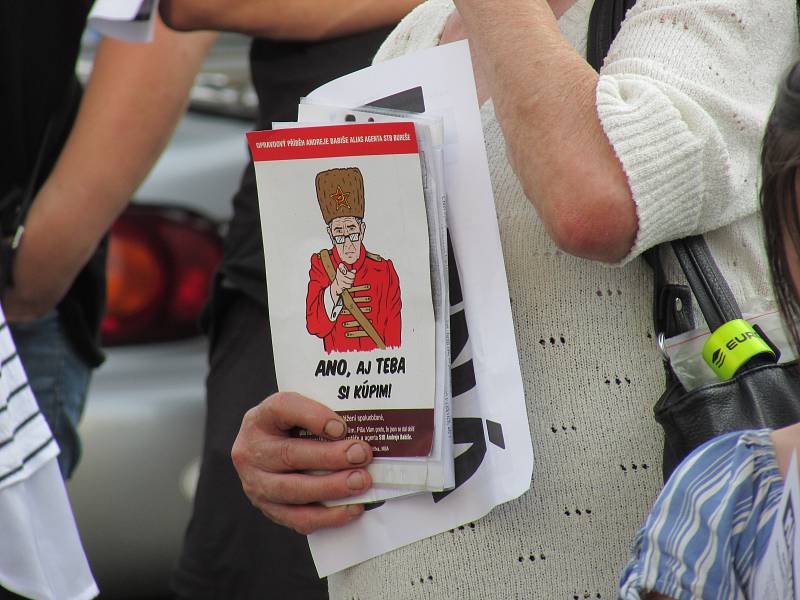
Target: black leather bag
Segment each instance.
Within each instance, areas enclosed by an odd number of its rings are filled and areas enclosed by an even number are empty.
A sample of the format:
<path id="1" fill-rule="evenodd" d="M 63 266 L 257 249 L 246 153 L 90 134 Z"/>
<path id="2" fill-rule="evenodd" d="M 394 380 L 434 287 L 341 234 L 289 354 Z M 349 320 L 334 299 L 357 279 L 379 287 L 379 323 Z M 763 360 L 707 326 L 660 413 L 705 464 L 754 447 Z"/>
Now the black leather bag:
<path id="1" fill-rule="evenodd" d="M 663 471 L 665 480 L 685 456 L 703 443 L 721 434 L 744 429 L 777 428 L 800 422 L 800 371 L 797 360 L 782 364 L 776 364 L 779 354 L 776 349 L 776 358 L 761 354 L 747 362 L 733 378 L 687 391 L 678 380 L 667 361 L 665 365 L 667 384 L 666 390 L 654 407 L 655 418 L 665 431 Z M 672 242 L 672 246 L 711 332 L 730 320 L 741 319 L 740 309 L 701 235 Z M 686 287 L 667 284 L 656 248 L 646 257 L 654 269 L 655 287 L 654 319 L 659 337 L 674 335 L 692 328 L 691 298 Z"/>

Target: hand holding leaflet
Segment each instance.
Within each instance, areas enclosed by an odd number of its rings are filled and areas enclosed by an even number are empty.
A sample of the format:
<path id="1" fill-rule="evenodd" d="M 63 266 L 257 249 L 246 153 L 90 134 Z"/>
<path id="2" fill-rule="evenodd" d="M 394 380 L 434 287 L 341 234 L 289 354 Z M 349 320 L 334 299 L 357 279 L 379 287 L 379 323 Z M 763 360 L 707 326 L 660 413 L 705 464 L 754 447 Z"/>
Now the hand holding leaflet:
<path id="1" fill-rule="evenodd" d="M 369 442 L 379 460 L 369 466 L 373 482 L 406 489 L 443 490 L 442 484 L 428 482 L 425 462 L 431 453 L 435 425 L 437 384 L 436 322 L 431 282 L 443 280 L 431 266 L 431 247 L 441 251 L 438 230 L 434 229 L 435 243 L 431 245 L 420 151 L 414 123 L 396 122 L 301 127 L 252 133 L 248 135 L 254 159 L 264 240 L 269 310 L 279 389 L 296 391 L 334 408 L 346 421 L 351 435 Z M 283 250 L 292 247 L 298 251 L 287 254 Z M 424 464 L 409 462 L 413 456 Z"/>
<path id="2" fill-rule="evenodd" d="M 408 110 L 406 99 L 418 106 L 423 118 L 444 119 L 444 155 L 439 157 L 449 199 L 447 220 L 453 244 L 443 235 L 435 244 L 449 249 L 450 297 L 445 303 L 452 333 L 444 342 L 452 349 L 451 365 L 436 365 L 447 373 L 447 390 L 452 377 L 453 421 L 440 460 L 444 459 L 445 446 L 455 453 L 455 491 L 391 499 L 335 531 L 319 529 L 309 539 L 319 574 L 323 576 L 376 555 L 479 518 L 495 506 L 518 496 L 529 488 L 531 476 L 531 445 L 508 297 L 508 292 L 497 227 L 486 157 L 467 44 L 457 43 L 408 56 L 340 78 L 310 94 L 309 100 L 320 106 L 361 107 L 380 105 Z M 322 262 L 312 259 L 312 273 L 324 291 L 337 276 L 334 269 L 327 278 Z M 280 272 L 286 265 L 277 262 L 277 272 L 267 267 L 270 292 L 288 279 Z M 270 206 L 305 207 L 303 203 L 288 204 L 297 194 L 278 194 Z M 298 152 L 287 140 L 263 138 L 264 147 L 286 143 L 281 152 Z M 380 500 L 385 488 L 373 486 L 359 496 L 368 500 Z M 328 196 L 349 204 L 348 190 L 331 188 Z M 302 478 L 297 496 L 310 497 L 312 482 Z M 336 372 L 343 364 L 334 360 L 325 363 L 319 374 Z M 300 251 L 300 255 L 321 254 L 319 240 Z M 250 473 L 251 498 L 265 481 Z M 382 240 L 378 249 L 394 262 L 403 252 L 385 250 Z M 270 321 L 289 326 L 288 314 L 274 314 Z M 269 208 L 268 225 L 285 222 Z M 270 299 L 271 312 L 291 305 Z M 374 424 L 354 422 L 368 435 Z M 348 361 L 339 377 L 345 377 L 354 363 Z M 354 288 L 359 286 L 359 268 L 355 268 Z M 283 482 L 285 492 L 291 488 L 295 479 Z M 324 152 L 325 145 L 314 142 L 316 152 Z M 309 222 L 318 222 L 319 215 L 308 215 Z M 285 360 L 294 360 L 296 353 L 285 353 Z M 306 395 L 318 398 L 319 394 L 302 390 Z M 375 385 L 364 377 L 358 384 L 366 384 Z M 392 224 L 378 229 L 392 231 Z M 337 137 L 320 134 L 317 139 Z M 403 288 L 403 306 L 408 298 Z"/>
<path id="3" fill-rule="evenodd" d="M 390 466 L 392 459 L 378 457 L 370 467 L 371 471 L 384 470 L 381 480 L 387 476 L 388 469 L 400 470 L 393 480 L 401 478 L 410 485 L 413 481 L 417 487 L 436 491 L 451 490 L 455 483 L 453 459 L 453 441 L 450 372 L 450 302 L 448 290 L 448 248 L 446 224 L 446 197 L 444 193 L 442 144 L 444 138 L 441 118 L 421 117 L 415 113 L 374 106 L 358 110 L 314 104 L 304 100 L 299 107 L 299 121 L 310 123 L 383 123 L 414 122 L 419 143 L 430 241 L 430 265 L 436 335 L 436 369 L 435 426 L 433 447 L 428 457 L 408 457 L 395 467 Z M 397 488 L 375 484 L 367 492 L 347 501 L 376 502 L 409 494 Z M 296 128 L 298 124 L 272 124 L 275 129 Z"/>
<path id="4" fill-rule="evenodd" d="M 279 391 L 246 413 L 232 450 L 233 463 L 242 481 L 245 492 L 256 507 L 272 519 L 301 533 L 308 534 L 320 528 L 337 527 L 352 521 L 364 511 L 361 505 L 328 508 L 316 503 L 348 497 L 365 491 L 371 486 L 371 478 L 365 467 L 373 460 L 370 445 L 361 441 L 344 439 L 348 429 L 341 418 L 326 406 L 298 394 Z M 330 442 L 292 438 L 291 431 L 296 427 L 301 427 Z M 330 471 L 323 475 L 304 475 L 296 471 L 310 468 Z"/>

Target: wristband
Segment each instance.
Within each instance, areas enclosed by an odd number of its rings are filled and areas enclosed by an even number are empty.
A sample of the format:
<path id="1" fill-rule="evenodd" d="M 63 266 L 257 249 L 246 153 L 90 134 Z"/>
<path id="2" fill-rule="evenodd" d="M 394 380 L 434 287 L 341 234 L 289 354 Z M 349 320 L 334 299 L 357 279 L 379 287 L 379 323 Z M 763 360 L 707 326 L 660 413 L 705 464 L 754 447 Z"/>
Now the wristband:
<path id="1" fill-rule="evenodd" d="M 748 322 L 742 319 L 737 319 L 725 323 L 713 332 L 705 343 L 702 354 L 704 359 L 720 379 L 726 380 L 734 376 L 741 367 L 753 357 L 762 354 L 770 354 L 774 358 L 775 354 L 768 344 L 764 341 Z"/>

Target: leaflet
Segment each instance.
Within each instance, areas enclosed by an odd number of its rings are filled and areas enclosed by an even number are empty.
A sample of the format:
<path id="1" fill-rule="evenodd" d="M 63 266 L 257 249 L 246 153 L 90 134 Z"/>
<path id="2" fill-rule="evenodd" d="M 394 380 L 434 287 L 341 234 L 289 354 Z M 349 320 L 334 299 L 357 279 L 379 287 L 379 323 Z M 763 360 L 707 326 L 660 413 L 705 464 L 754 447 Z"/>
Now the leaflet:
<path id="1" fill-rule="evenodd" d="M 417 457 L 430 455 L 434 433 L 434 401 L 436 393 L 436 337 L 431 280 L 429 235 L 418 144 L 414 124 L 405 122 L 309 127 L 249 133 L 248 138 L 255 163 L 265 256 L 271 328 L 279 389 L 296 391 L 326 404 L 341 414 L 348 424 L 349 436 L 370 442 L 376 457 Z M 385 467 L 372 474 L 377 484 L 385 483 L 426 487 L 409 474 Z"/>
<path id="2" fill-rule="evenodd" d="M 357 110 L 314 104 L 304 99 L 299 107 L 298 119 L 306 123 L 375 123 L 414 121 L 420 149 L 430 242 L 431 279 L 436 327 L 436 374 L 435 425 L 433 445 L 430 455 L 424 458 L 391 459 L 375 458 L 373 469 L 385 468 L 381 463 L 402 460 L 401 471 L 409 482 L 414 480 L 418 486 L 424 483 L 426 491 L 442 491 L 452 489 L 455 484 L 453 456 L 452 401 L 450 373 L 450 301 L 448 285 L 448 261 L 446 215 L 446 196 L 444 188 L 443 120 L 399 111 L 374 108 Z M 397 496 L 397 489 L 374 486 L 364 494 L 331 503 L 374 502 Z M 295 127 L 299 124 L 273 123 L 273 127 Z"/>

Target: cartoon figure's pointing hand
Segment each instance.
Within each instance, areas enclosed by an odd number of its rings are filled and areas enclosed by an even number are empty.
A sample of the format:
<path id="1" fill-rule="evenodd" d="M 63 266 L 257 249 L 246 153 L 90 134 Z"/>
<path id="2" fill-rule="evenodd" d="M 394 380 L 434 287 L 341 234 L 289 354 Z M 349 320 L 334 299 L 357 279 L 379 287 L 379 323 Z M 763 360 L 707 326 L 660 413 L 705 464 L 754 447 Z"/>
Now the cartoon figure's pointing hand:
<path id="1" fill-rule="evenodd" d="M 355 270 L 348 270 L 344 263 L 340 263 L 337 269 L 335 278 L 331 285 L 331 296 L 335 303 L 337 303 L 342 292 L 352 287 L 356 272 Z"/>

